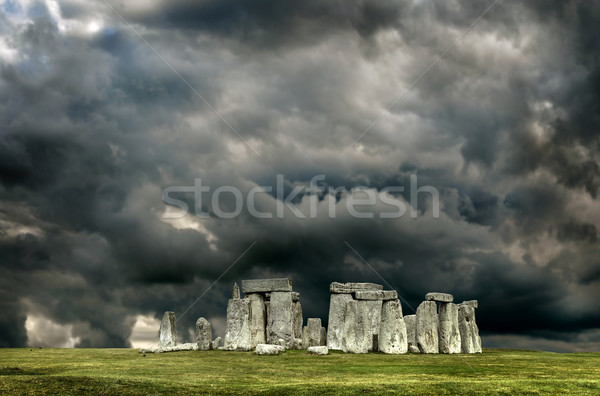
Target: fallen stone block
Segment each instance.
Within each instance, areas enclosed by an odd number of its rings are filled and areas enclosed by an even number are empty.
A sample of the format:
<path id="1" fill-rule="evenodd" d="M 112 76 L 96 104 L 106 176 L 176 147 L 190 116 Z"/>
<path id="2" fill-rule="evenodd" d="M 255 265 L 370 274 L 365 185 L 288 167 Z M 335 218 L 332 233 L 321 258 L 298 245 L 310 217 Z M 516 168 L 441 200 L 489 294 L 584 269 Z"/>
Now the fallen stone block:
<path id="1" fill-rule="evenodd" d="M 454 297 L 450 294 L 446 293 L 435 292 L 431 292 L 426 294 L 425 299 L 427 301 L 445 302 L 449 303 L 453 302 Z"/>
<path id="2" fill-rule="evenodd" d="M 267 344 L 258 344 L 255 349 L 255 353 L 258 355 L 278 355 L 283 352 L 285 352 L 285 347 L 279 346 L 281 345 Z"/>
<path id="3" fill-rule="evenodd" d="M 312 346 L 307 349 L 307 353 L 309 354 L 320 355 L 326 355 L 328 354 L 328 350 L 327 346 Z"/>
<path id="4" fill-rule="evenodd" d="M 244 293 L 275 292 L 292 292 L 292 283 L 290 279 L 286 278 L 274 278 L 272 279 L 264 279 L 246 280 L 242 280 L 242 290 Z"/>

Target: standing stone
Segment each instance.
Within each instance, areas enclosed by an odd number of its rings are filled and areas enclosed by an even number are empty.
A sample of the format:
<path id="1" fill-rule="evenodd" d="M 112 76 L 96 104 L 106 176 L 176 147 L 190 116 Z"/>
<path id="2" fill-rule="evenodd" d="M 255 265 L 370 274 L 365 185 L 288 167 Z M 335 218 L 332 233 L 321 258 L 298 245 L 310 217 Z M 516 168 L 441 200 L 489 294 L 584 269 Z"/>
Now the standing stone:
<path id="1" fill-rule="evenodd" d="M 458 305 L 453 303 L 441 303 L 439 311 L 439 353 L 450 354 L 461 353 L 461 340 L 458 323 Z"/>
<path id="2" fill-rule="evenodd" d="M 365 310 L 368 312 L 369 322 L 369 327 L 370 331 L 369 338 L 371 340 L 369 344 L 369 351 L 377 350 L 379 329 L 381 320 L 382 302 L 381 300 L 360 300 L 359 303 L 365 306 Z"/>
<path id="3" fill-rule="evenodd" d="M 301 303 L 298 301 L 293 301 L 293 307 L 292 305 L 293 313 L 293 335 L 294 339 L 302 338 L 303 317 Z M 294 293 L 292 293 L 292 300 L 294 300 Z"/>
<path id="4" fill-rule="evenodd" d="M 227 312 L 227 321 L 225 338 L 224 343 L 225 350 L 230 350 L 247 351 L 252 349 L 252 343 L 249 325 L 250 319 L 250 300 L 246 299 L 230 299 L 228 303 Z"/>
<path id="5" fill-rule="evenodd" d="M 235 299 L 240 299 L 240 291 L 239 287 L 237 283 L 234 283 L 234 285 L 232 291 L 232 298 Z"/>
<path id="6" fill-rule="evenodd" d="M 416 335 L 417 345 L 421 353 L 435 354 L 439 353 L 438 317 L 437 312 L 437 306 L 435 301 L 424 301 L 418 306 L 416 313 Z"/>
<path id="7" fill-rule="evenodd" d="M 307 339 L 308 343 L 307 347 L 316 346 L 320 346 L 321 338 L 321 318 L 309 318 L 307 321 Z"/>
<path id="8" fill-rule="evenodd" d="M 378 336 L 378 347 L 380 352 L 391 354 L 401 354 L 406 353 L 408 348 L 406 327 L 402 315 L 402 308 L 399 300 L 390 300 L 384 302 L 382 308 L 380 330 Z"/>
<path id="9" fill-rule="evenodd" d="M 342 341 L 342 350 L 347 353 L 368 353 L 370 345 L 372 344 L 371 333 L 371 325 L 367 309 L 367 305 L 354 300 L 351 300 L 346 303 L 345 312 L 344 335 Z"/>
<path id="10" fill-rule="evenodd" d="M 271 292 L 270 305 L 270 311 L 268 316 L 267 333 L 267 342 L 275 345 L 280 338 L 284 340 L 288 348 L 291 348 L 294 340 L 293 334 L 292 301 L 291 291 L 286 292 L 275 291 Z"/>
<path id="11" fill-rule="evenodd" d="M 330 303 L 328 320 L 327 345 L 329 350 L 342 350 L 342 342 L 344 337 L 345 309 L 346 303 L 353 300 L 352 295 L 350 294 L 339 294 L 333 293 L 330 297 Z"/>
<path id="12" fill-rule="evenodd" d="M 478 328 L 475 322 L 475 308 L 469 304 L 459 304 L 458 309 L 458 323 L 461 341 L 461 349 L 462 353 L 482 353 Z"/>
<path id="13" fill-rule="evenodd" d="M 303 349 L 307 349 L 309 346 L 308 331 L 308 327 L 306 326 L 303 327 L 302 342 L 302 347 Z"/>
<path id="14" fill-rule="evenodd" d="M 326 329 L 325 327 L 321 327 L 320 336 L 320 346 L 326 346 L 327 344 L 327 338 Z"/>
<path id="15" fill-rule="evenodd" d="M 266 344 L 266 335 L 265 331 L 266 327 L 266 310 L 264 296 L 258 293 L 246 293 L 245 299 L 249 300 L 250 308 L 250 317 L 249 326 L 251 337 L 251 344 L 254 349 L 257 344 Z"/>
<path id="16" fill-rule="evenodd" d="M 410 315 L 404 316 L 404 320 L 407 332 L 407 338 L 408 350 L 412 353 L 420 353 L 419 349 L 417 345 L 416 336 L 416 315 Z"/>
<path id="17" fill-rule="evenodd" d="M 177 343 L 176 326 L 175 313 L 171 311 L 164 312 L 159 331 L 159 338 L 158 347 L 174 347 Z"/>
<path id="18" fill-rule="evenodd" d="M 195 333 L 196 337 L 196 341 L 198 345 L 198 350 L 208 350 L 212 349 L 212 325 L 208 320 L 202 317 L 197 320 L 196 325 L 196 331 Z"/>
<path id="19" fill-rule="evenodd" d="M 221 337 L 218 337 L 214 339 L 212 343 L 212 349 L 218 349 L 220 345 L 221 341 Z"/>

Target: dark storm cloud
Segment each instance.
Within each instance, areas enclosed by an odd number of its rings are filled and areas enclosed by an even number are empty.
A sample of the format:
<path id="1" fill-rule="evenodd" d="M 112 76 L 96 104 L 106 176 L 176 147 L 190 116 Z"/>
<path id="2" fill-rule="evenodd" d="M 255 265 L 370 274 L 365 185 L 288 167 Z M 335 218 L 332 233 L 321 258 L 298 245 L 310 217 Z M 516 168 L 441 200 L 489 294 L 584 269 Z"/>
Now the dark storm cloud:
<path id="1" fill-rule="evenodd" d="M 0 240 L 2 309 L 0 346 L 20 346 L 31 343 L 89 346 L 127 346 L 137 315 L 161 316 L 166 309 L 182 314 L 252 243 L 257 242 L 177 324 L 183 341 L 198 316 L 223 317 L 233 281 L 262 276 L 290 276 L 302 297 L 305 317 L 327 318 L 330 281 L 368 281 L 382 283 L 379 274 L 405 298 L 404 313 L 411 314 L 428 290 L 450 291 L 457 300 L 479 298 L 478 324 L 493 345 L 540 345 L 558 349 L 597 348 L 599 269 L 597 239 L 600 211 L 598 200 L 598 98 L 597 4 L 572 1 L 553 4 L 505 2 L 496 6 L 346 154 L 341 154 L 485 9 L 489 2 L 233 2 L 154 2 L 116 6 L 154 48 L 260 153 L 259 157 L 148 47 L 104 5 L 66 0 L 54 9 L 40 3 L 0 13 Z M 325 174 L 327 186 L 382 188 L 404 185 L 402 196 L 408 208 L 411 175 L 418 174 L 419 186 L 436 186 L 441 198 L 441 218 L 431 217 L 431 196 L 418 195 L 418 219 L 355 219 L 342 210 L 334 220 L 327 217 L 328 202 L 322 195 L 316 219 L 255 219 L 245 210 L 234 220 L 188 217 L 172 222 L 163 221 L 162 188 L 193 185 L 195 177 L 208 186 L 234 185 L 245 194 L 256 185 L 275 186 L 277 173 L 286 175 L 286 194 L 297 185 L 307 185 L 315 174 Z M 275 214 L 274 193 L 258 195 L 258 207 Z M 337 207 L 344 208 L 348 194 L 337 194 Z M 346 240 L 377 272 L 373 271 L 345 244 Z M 305 210 L 309 199 L 302 195 L 294 202 Z M 205 194 L 202 209 L 209 210 L 210 194 Z M 232 200 L 222 199 L 222 208 L 232 209 Z M 183 197 L 194 210 L 192 195 Z"/>

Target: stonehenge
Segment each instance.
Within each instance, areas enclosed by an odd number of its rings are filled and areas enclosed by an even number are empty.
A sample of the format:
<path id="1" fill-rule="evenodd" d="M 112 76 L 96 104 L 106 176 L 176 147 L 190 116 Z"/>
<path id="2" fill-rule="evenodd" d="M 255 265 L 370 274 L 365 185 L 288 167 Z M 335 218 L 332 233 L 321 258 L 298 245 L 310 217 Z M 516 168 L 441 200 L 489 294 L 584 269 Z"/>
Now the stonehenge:
<path id="1" fill-rule="evenodd" d="M 331 282 L 327 329 L 321 322 L 321 318 L 308 318 L 305 327 L 299 293 L 292 290 L 292 281 L 286 278 L 242 280 L 240 288 L 236 282 L 232 288 L 232 296 L 227 305 L 225 336 L 221 347 L 221 337 L 212 340 L 213 330 L 211 323 L 204 317 L 197 318 L 195 329 L 195 342 L 177 345 L 177 339 L 175 313 L 170 311 L 164 313 L 159 330 L 157 346 L 139 352 L 204 351 L 217 349 L 231 351 L 254 351 L 259 355 L 276 355 L 288 349 L 306 349 L 309 354 L 327 355 L 332 350 L 362 354 L 372 352 L 391 354 L 419 353 L 424 354 L 470 354 L 482 352 L 479 330 L 475 320 L 475 311 L 478 307 L 478 300 L 468 300 L 455 304 L 453 294 L 438 292 L 428 292 L 414 314 L 404 316 L 401 303 L 395 290 L 383 290 L 383 286 L 375 283 Z"/>

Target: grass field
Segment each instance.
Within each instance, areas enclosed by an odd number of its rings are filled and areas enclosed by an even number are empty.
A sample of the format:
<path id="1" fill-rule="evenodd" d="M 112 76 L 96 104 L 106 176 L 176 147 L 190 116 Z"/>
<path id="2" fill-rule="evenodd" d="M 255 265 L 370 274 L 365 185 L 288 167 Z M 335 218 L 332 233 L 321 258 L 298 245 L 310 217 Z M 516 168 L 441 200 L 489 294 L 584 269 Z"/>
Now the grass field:
<path id="1" fill-rule="evenodd" d="M 4 394 L 79 394 L 84 393 L 113 395 L 130 394 L 188 393 L 251 394 L 362 394 L 366 393 L 431 394 L 600 394 L 600 353 L 557 354 L 548 352 L 489 349 L 478 355 L 389 355 L 379 354 L 357 355 L 335 353 L 325 356 L 311 356 L 302 351 L 288 351 L 279 356 L 257 356 L 250 352 L 196 351 L 140 355 L 136 349 L 28 349 L 0 349 L 0 391 Z"/>

